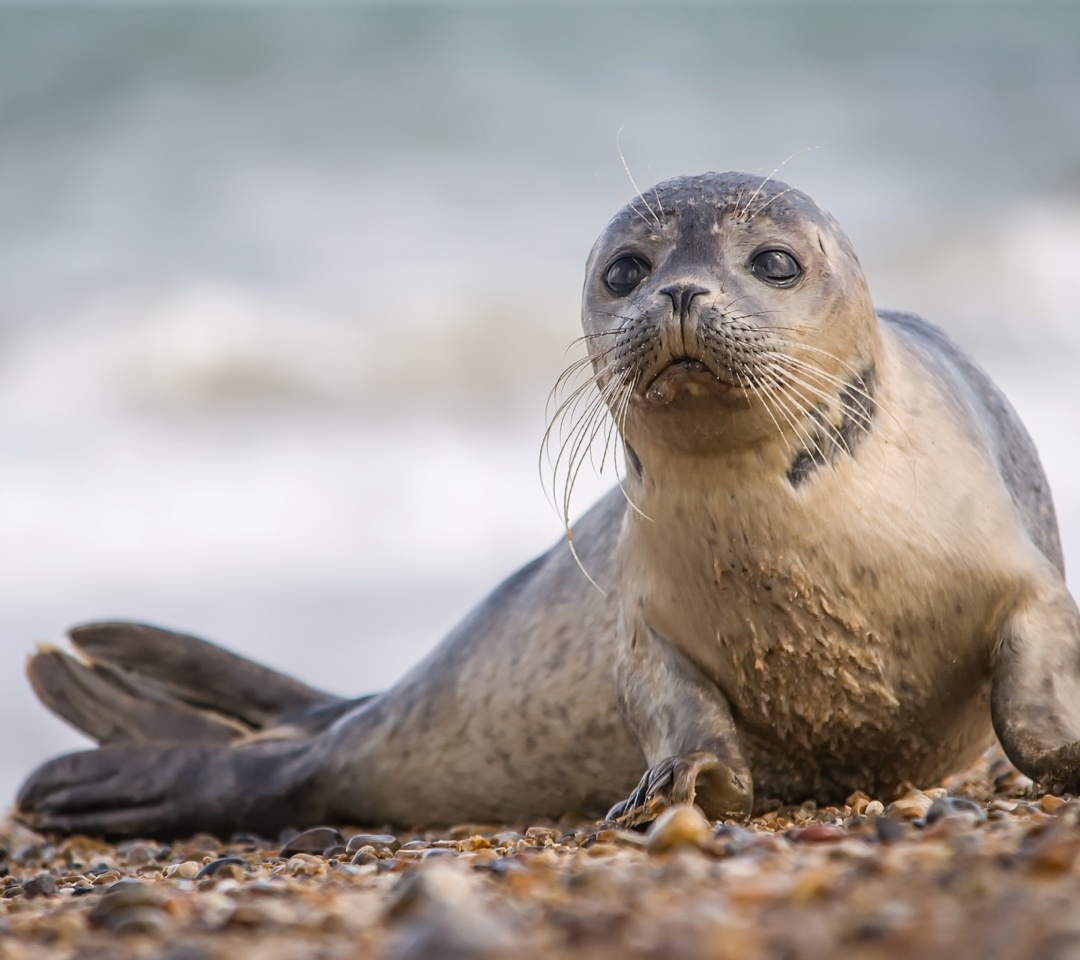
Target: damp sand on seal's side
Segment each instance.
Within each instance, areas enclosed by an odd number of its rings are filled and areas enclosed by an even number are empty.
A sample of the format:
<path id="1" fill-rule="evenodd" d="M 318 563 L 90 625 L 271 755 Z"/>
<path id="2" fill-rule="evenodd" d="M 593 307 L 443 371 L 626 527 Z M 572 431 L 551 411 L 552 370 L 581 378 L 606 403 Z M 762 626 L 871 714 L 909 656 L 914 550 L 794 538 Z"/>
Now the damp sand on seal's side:
<path id="1" fill-rule="evenodd" d="M 743 825 L 706 823 L 692 808 L 678 808 L 642 835 L 573 822 L 503 826 L 461 825 L 447 830 L 390 836 L 327 828 L 269 841 L 241 834 L 225 844 L 206 835 L 171 844 L 137 841 L 111 845 L 83 837 L 45 838 L 8 822 L 0 833 L 5 848 L 0 873 L 0 958 L 170 958 L 174 960 L 272 958 L 665 957 L 752 960 L 756 958 L 1063 957 L 1080 955 L 1080 802 L 1032 794 L 1031 783 L 990 755 L 965 774 L 897 799 L 853 795 L 844 807 L 784 809 Z"/>

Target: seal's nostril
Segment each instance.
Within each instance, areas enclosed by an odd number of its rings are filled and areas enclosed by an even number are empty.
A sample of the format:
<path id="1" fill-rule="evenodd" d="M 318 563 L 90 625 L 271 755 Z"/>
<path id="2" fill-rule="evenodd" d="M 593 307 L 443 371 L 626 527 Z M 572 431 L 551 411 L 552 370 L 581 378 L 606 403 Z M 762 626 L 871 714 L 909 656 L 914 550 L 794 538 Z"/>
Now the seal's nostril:
<path id="1" fill-rule="evenodd" d="M 660 288 L 660 293 L 666 295 L 671 299 L 674 312 L 680 316 L 685 316 L 689 311 L 692 301 L 695 297 L 710 292 L 705 288 L 694 284 L 676 283 Z"/>

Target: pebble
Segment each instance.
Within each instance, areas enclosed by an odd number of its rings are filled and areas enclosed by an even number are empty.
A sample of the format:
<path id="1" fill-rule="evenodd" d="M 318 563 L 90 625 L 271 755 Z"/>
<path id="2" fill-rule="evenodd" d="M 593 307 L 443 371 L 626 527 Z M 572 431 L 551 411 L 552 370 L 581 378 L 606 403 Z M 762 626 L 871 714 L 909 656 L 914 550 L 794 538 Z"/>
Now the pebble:
<path id="1" fill-rule="evenodd" d="M 44 873 L 23 882 L 22 887 L 25 894 L 30 897 L 41 896 L 48 896 L 52 894 L 56 891 L 56 883 L 54 878 L 50 874 Z"/>
<path id="2" fill-rule="evenodd" d="M 235 857 L 222 857 L 205 864 L 194 876 L 194 880 L 201 880 L 206 878 L 218 876 L 240 878 L 247 872 L 249 865 L 245 860 Z"/>
<path id="3" fill-rule="evenodd" d="M 903 797 L 892 803 L 886 809 L 886 814 L 890 817 L 911 820 L 924 818 L 935 800 L 923 791 L 914 790 L 909 792 Z"/>
<path id="4" fill-rule="evenodd" d="M 195 861 L 184 861 L 177 864 L 172 864 L 165 869 L 164 875 L 169 878 L 174 878 L 188 880 L 195 879 L 201 869 L 201 865 Z"/>
<path id="5" fill-rule="evenodd" d="M 320 826 L 305 831 L 294 836 L 282 846 L 280 856 L 287 859 L 297 853 L 308 854 L 320 854 L 329 847 L 344 846 L 344 841 L 337 829 L 327 826 Z"/>
<path id="6" fill-rule="evenodd" d="M 740 825 L 727 823 L 721 825 L 714 831 L 713 838 L 717 851 L 729 856 L 741 853 L 754 845 L 756 838 L 752 831 Z"/>
<path id="7" fill-rule="evenodd" d="M 712 834 L 712 829 L 708 821 L 697 807 L 681 804 L 669 807 L 663 811 L 650 828 L 646 836 L 648 853 L 653 854 L 667 852 L 677 848 L 687 846 L 702 847 L 708 844 Z"/>
<path id="8" fill-rule="evenodd" d="M 911 826 L 905 822 L 884 815 L 874 818 L 873 823 L 876 835 L 880 842 L 887 844 L 892 844 L 904 840 L 911 831 Z"/>
<path id="9" fill-rule="evenodd" d="M 1039 806 L 1042 811 L 1046 813 L 1055 813 L 1069 802 L 1065 799 L 1051 794 L 1044 794 L 1040 799 Z"/>
<path id="10" fill-rule="evenodd" d="M 386 834 L 360 834 L 351 836 L 346 846 L 346 853 L 354 853 L 364 847 L 371 847 L 377 852 L 383 851 L 394 852 L 401 846 L 395 836 Z"/>
<path id="11" fill-rule="evenodd" d="M 972 823 L 984 822 L 987 818 L 987 814 L 984 808 L 970 799 L 947 796 L 933 800 L 925 815 L 927 825 L 946 819 L 960 820 Z"/>

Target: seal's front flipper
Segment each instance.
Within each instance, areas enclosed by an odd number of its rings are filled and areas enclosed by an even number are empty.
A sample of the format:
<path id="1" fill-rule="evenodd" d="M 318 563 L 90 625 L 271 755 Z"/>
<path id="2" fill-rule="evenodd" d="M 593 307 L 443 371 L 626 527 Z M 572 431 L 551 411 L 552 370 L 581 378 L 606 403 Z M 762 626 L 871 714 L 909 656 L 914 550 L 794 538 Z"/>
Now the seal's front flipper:
<path id="1" fill-rule="evenodd" d="M 712 819 L 744 819 L 749 815 L 752 798 L 747 784 L 713 753 L 697 752 L 683 756 L 667 758 L 649 769 L 629 798 L 615 805 L 605 818 L 629 829 L 651 821 L 666 807 L 678 804 L 696 804 Z"/>
<path id="2" fill-rule="evenodd" d="M 307 827 L 326 819 L 327 812 L 316 807 L 317 798 L 324 793 L 314 782 L 315 769 L 306 743 L 274 742 L 241 747 L 200 743 L 164 744 L 123 744 L 62 756 L 43 765 L 31 775 L 18 794 L 15 817 L 36 830 L 88 834 L 115 839 L 134 836 L 174 839 L 205 830 L 223 837 L 241 831 L 272 837 L 287 826 Z"/>
<path id="3" fill-rule="evenodd" d="M 1009 759 L 1022 772 L 1037 782 L 1042 788 L 1059 793 L 1080 794 L 1080 615 L 1060 576 L 1054 576 L 1054 589 L 1044 588 L 1009 618 L 994 658 L 991 706 L 994 728 Z"/>
<path id="4" fill-rule="evenodd" d="M 619 650 L 616 662 L 616 682 L 623 714 L 640 741 L 649 768 L 630 797 L 613 807 L 607 817 L 629 827 L 651 821 L 666 807 L 677 803 L 696 803 L 710 819 L 748 819 L 753 806 L 753 787 L 749 768 L 742 756 L 730 708 L 724 696 L 680 650 L 641 621 L 632 632 L 630 641 Z"/>
<path id="5" fill-rule="evenodd" d="M 103 744 L 131 741 L 193 740 L 222 742 L 247 737 L 307 715 L 321 714 L 347 701 L 313 688 L 198 638 L 142 624 L 114 622 L 77 626 L 69 634 L 76 656 L 49 647 L 32 656 L 27 672 L 37 695 L 50 709 Z"/>

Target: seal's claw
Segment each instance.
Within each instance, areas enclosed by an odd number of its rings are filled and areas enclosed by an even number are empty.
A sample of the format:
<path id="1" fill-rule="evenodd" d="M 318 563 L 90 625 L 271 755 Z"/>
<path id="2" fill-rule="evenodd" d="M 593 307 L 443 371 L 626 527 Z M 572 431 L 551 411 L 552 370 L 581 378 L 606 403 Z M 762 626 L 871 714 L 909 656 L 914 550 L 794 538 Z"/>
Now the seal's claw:
<path id="1" fill-rule="evenodd" d="M 749 776 L 739 776 L 715 754 L 702 751 L 679 757 L 669 757 L 650 768 L 628 798 L 612 807 L 605 818 L 624 828 L 632 828 L 652 821 L 667 807 L 677 804 L 697 804 L 710 819 L 748 819 L 752 806 L 752 786 Z"/>

